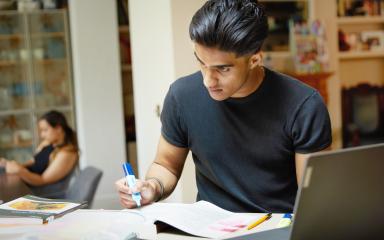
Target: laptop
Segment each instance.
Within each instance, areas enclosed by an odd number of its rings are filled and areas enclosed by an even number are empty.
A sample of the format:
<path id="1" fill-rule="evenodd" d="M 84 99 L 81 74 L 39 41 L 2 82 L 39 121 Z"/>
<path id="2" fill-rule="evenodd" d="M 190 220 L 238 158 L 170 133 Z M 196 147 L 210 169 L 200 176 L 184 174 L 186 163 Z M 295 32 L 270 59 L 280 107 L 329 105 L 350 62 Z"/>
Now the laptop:
<path id="1" fill-rule="evenodd" d="M 384 239 L 384 144 L 377 144 L 367 146 L 343 149 L 334 151 L 313 154 L 308 158 L 302 183 L 295 202 L 294 219 L 291 227 L 275 229 L 232 238 L 232 240 L 317 240 L 330 239 L 334 240 L 375 239 Z"/>

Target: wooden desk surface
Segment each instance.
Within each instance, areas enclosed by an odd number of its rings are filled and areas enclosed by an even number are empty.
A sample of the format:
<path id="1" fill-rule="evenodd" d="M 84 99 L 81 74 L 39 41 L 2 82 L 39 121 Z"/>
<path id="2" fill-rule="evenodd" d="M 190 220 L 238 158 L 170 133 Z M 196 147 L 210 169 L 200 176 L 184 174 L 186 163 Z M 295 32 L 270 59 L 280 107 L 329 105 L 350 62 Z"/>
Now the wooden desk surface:
<path id="1" fill-rule="evenodd" d="M 0 174 L 0 199 L 4 202 L 6 202 L 14 199 L 28 194 L 32 194 L 32 192 L 28 187 L 17 175 L 7 174 Z"/>

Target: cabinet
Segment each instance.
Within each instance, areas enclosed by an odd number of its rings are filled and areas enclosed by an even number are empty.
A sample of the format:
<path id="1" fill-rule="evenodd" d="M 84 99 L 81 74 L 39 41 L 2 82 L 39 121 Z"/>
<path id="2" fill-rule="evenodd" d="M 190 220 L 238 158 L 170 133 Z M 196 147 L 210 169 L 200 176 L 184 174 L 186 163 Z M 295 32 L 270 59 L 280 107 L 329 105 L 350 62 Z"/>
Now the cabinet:
<path id="1" fill-rule="evenodd" d="M 7 11 L 0 12 L 0 156 L 22 162 L 30 158 L 39 141 L 38 133 L 36 125 L 38 118 L 47 111 L 54 109 L 64 113 L 70 125 L 74 128 L 74 111 L 71 62 L 68 22 L 68 14 L 66 9 L 27 12 Z"/>

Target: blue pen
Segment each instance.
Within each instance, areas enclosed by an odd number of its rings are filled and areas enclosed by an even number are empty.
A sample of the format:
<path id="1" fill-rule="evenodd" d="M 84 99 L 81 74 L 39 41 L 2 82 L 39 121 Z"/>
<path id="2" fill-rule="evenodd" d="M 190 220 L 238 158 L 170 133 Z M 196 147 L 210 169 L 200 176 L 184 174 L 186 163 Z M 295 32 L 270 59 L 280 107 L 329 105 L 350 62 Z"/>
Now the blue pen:
<path id="1" fill-rule="evenodd" d="M 124 171 L 127 185 L 131 188 L 133 188 L 134 187 L 136 183 L 136 179 L 134 175 L 133 171 L 130 164 L 128 163 L 124 163 L 123 166 Z M 132 194 L 132 198 L 136 203 L 139 208 L 141 204 L 140 205 L 141 197 L 140 192 L 136 192 Z"/>

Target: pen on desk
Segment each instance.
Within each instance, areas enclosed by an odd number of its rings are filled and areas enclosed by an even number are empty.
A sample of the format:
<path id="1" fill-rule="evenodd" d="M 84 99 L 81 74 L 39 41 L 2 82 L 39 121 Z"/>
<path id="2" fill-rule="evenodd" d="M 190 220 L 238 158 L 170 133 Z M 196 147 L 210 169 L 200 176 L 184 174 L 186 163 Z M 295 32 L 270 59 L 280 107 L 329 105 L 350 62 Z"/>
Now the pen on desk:
<path id="1" fill-rule="evenodd" d="M 259 219 L 252 223 L 247 226 L 247 230 L 250 230 L 262 223 L 267 220 L 271 218 L 272 214 L 273 213 L 269 213 L 263 216 Z"/>
<path id="2" fill-rule="evenodd" d="M 132 169 L 130 164 L 128 163 L 124 163 L 123 166 L 124 171 L 127 185 L 131 188 L 135 187 L 136 179 L 135 177 Z M 136 203 L 139 208 L 141 204 L 140 205 L 141 197 L 140 192 L 134 192 L 136 193 L 132 193 L 132 198 Z"/>

